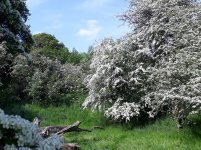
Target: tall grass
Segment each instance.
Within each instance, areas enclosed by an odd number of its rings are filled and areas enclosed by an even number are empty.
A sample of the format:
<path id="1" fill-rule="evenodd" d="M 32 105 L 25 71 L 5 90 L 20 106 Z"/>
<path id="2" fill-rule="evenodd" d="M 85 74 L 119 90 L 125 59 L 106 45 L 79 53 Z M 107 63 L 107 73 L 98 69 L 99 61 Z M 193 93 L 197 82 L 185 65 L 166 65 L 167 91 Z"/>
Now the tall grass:
<path id="1" fill-rule="evenodd" d="M 90 129 L 91 127 L 99 125 L 104 127 L 104 130 L 94 129 L 93 132 L 74 132 L 65 134 L 65 142 L 75 142 L 80 144 L 82 150 L 201 150 L 201 120 L 200 116 L 195 116 L 190 119 L 197 119 L 197 124 L 193 123 L 180 130 L 177 129 L 174 121 L 169 117 L 162 119 L 156 121 L 143 127 L 139 125 L 131 129 L 129 125 L 113 124 L 108 124 L 108 123 L 101 112 L 92 112 L 89 110 L 84 110 L 80 109 L 80 103 L 78 104 L 74 104 L 69 106 L 65 105 L 57 106 L 49 106 L 47 107 L 34 104 L 16 105 L 13 107 L 5 108 L 7 112 L 21 115 L 26 118 L 30 120 L 35 116 L 39 117 L 42 121 L 42 126 L 53 125 L 68 125 L 73 123 L 78 120 L 82 122 L 80 127 Z"/>

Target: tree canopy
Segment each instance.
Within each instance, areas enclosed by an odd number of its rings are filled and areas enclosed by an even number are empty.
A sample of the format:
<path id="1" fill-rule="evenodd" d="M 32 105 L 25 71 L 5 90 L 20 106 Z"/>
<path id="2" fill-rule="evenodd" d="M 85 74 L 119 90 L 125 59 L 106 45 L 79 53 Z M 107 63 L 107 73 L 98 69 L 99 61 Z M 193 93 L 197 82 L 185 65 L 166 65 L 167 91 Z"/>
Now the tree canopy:
<path id="1" fill-rule="evenodd" d="M 33 37 L 36 43 L 35 46 L 37 48 L 48 48 L 58 50 L 65 48 L 64 44 L 59 42 L 55 37 L 55 36 L 52 35 L 47 33 L 41 33 L 33 35 Z"/>
<path id="2" fill-rule="evenodd" d="M 35 45 L 33 51 L 35 51 L 39 52 L 39 53 L 51 58 L 52 59 L 57 59 L 64 63 L 65 62 L 66 62 L 69 52 L 68 48 L 66 48 L 64 44 L 58 41 L 53 35 L 46 33 L 41 33 L 33 35 L 34 41 L 35 41 Z"/>
<path id="3" fill-rule="evenodd" d="M 3 43 L 1 42 L 6 41 L 6 46 L 8 47 L 7 51 L 12 54 L 14 54 L 18 52 L 24 52 L 26 48 L 30 48 L 32 46 L 33 42 L 33 41 L 29 28 L 29 26 L 25 24 L 28 18 L 29 14 L 29 10 L 27 9 L 25 1 L 19 0 L 2 0 L 0 3 L 0 15 L 1 13 L 0 22 L 0 43 Z"/>
<path id="4" fill-rule="evenodd" d="M 1 86 L 1 82 L 5 82 L 2 84 L 6 85 L 9 83 L 11 68 L 13 60 L 13 59 L 19 52 L 23 53 L 27 51 L 32 46 L 33 42 L 33 41 L 29 28 L 29 26 L 25 24 L 27 20 L 29 15 L 29 11 L 26 6 L 25 1 L 19 0 L 1 0 L 0 3 L 0 59 L 1 57 L 0 64 L 0 84 Z"/>

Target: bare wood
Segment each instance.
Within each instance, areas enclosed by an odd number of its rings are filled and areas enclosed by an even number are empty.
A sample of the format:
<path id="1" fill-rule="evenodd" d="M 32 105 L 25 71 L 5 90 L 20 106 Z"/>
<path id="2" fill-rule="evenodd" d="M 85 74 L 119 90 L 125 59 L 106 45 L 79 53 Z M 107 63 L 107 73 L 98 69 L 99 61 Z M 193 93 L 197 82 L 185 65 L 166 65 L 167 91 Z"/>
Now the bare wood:
<path id="1" fill-rule="evenodd" d="M 52 134 L 61 135 L 67 132 L 74 132 L 72 131 L 79 132 L 85 131 L 88 132 L 92 132 L 92 130 L 79 128 L 79 125 L 82 123 L 79 121 L 76 122 L 71 125 L 65 126 L 50 126 L 42 127 L 38 127 L 38 132 L 45 138 L 49 137 Z"/>
<path id="2" fill-rule="evenodd" d="M 66 143 L 68 144 L 64 144 L 62 147 L 62 150 L 79 150 L 80 148 L 80 146 L 76 143 Z"/>
<path id="3" fill-rule="evenodd" d="M 33 121 L 33 123 L 37 128 L 38 126 L 38 132 L 45 138 L 49 137 L 51 134 L 55 134 L 59 136 L 61 137 L 59 138 L 63 138 L 63 134 L 67 132 L 72 132 L 74 131 L 79 132 L 84 131 L 91 132 L 95 129 L 104 129 L 103 127 L 99 126 L 95 126 L 91 128 L 91 130 L 87 129 L 85 129 L 79 128 L 79 127 L 81 123 L 82 122 L 78 121 L 72 124 L 73 125 L 63 126 L 52 126 L 40 127 L 41 120 L 39 120 L 36 116 Z M 63 150 L 79 150 L 80 148 L 80 146 L 76 143 L 66 143 L 68 144 L 63 144 L 62 149 Z"/>
<path id="4" fill-rule="evenodd" d="M 78 128 L 78 132 L 86 131 L 87 132 L 92 132 L 92 130 L 88 129 L 86 129 Z"/>
<path id="5" fill-rule="evenodd" d="M 67 127 L 68 126 L 46 126 L 48 127 L 39 128 L 39 133 L 45 137 L 50 136 L 48 135 L 54 134 L 58 132 Z"/>
<path id="6" fill-rule="evenodd" d="M 104 129 L 103 127 L 99 126 L 95 126 L 90 129 L 91 130 L 87 129 L 83 129 L 79 128 L 79 126 L 81 123 L 82 122 L 78 121 L 71 125 L 67 126 L 54 126 L 40 127 L 41 120 L 39 120 L 36 116 L 33 121 L 33 125 L 34 123 L 38 128 L 39 133 L 44 136 L 49 136 L 51 134 L 59 134 L 67 132 L 75 131 L 79 132 L 83 131 L 92 132 L 92 130 L 97 129 Z"/>
<path id="7" fill-rule="evenodd" d="M 57 135 L 63 134 L 67 132 L 70 132 L 75 131 L 79 132 L 83 131 L 92 132 L 92 131 L 87 129 L 83 129 L 79 128 L 79 126 L 81 123 L 82 122 L 78 121 L 73 124 L 66 127 L 59 131 L 60 132 L 54 133 Z"/>
<path id="8" fill-rule="evenodd" d="M 41 120 L 40 120 L 36 117 L 35 117 L 32 122 L 35 126 L 40 127 Z"/>
<path id="9" fill-rule="evenodd" d="M 76 131 L 78 128 L 81 122 L 78 121 L 73 124 L 68 126 L 67 126 L 54 134 L 58 135 L 62 134 L 66 132 Z"/>

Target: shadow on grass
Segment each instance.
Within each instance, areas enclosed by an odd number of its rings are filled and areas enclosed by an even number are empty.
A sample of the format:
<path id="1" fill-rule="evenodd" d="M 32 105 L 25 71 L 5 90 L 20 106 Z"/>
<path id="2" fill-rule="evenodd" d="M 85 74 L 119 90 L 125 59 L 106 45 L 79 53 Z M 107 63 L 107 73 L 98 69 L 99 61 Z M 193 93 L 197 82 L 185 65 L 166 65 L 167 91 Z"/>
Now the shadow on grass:
<path id="1" fill-rule="evenodd" d="M 25 103 L 17 102 L 10 101 L 9 103 L 5 104 L 0 106 L 1 109 L 4 110 L 5 114 L 12 115 L 18 115 L 25 119 L 30 120 L 28 121 L 32 121 L 34 117 L 35 117 L 38 115 L 26 109 L 25 105 L 26 107 L 26 104 Z"/>
<path id="2" fill-rule="evenodd" d="M 201 114 L 195 114 L 197 115 L 192 115 L 187 119 L 189 120 L 188 123 L 189 124 L 187 124 L 191 131 L 194 136 L 201 139 Z"/>
<path id="3" fill-rule="evenodd" d="M 28 121 L 32 121 L 35 116 L 36 118 L 36 114 L 33 113 L 26 109 L 26 107 L 25 107 L 27 103 L 27 101 L 24 101 L 19 98 L 20 97 L 14 96 L 13 96 L 12 92 L 10 92 L 8 88 L 5 90 L 0 89 L 0 109 L 1 109 L 6 113 L 4 114 L 13 115 L 18 115 L 25 119 L 30 120 Z"/>
<path id="4" fill-rule="evenodd" d="M 55 107 L 66 106 L 70 107 L 71 106 L 75 106 L 75 105 L 79 107 L 80 106 L 81 106 L 83 102 L 86 97 L 86 92 L 81 91 L 79 92 L 75 91 L 77 92 L 66 93 L 68 94 L 63 95 L 58 98 L 57 98 L 50 100 L 42 99 L 44 100 L 39 101 L 23 102 L 26 103 L 31 104 L 35 104 L 43 108 L 52 107 L 50 106 Z"/>
<path id="5" fill-rule="evenodd" d="M 169 116 L 164 114 L 164 115 L 159 116 L 155 118 L 148 118 L 150 117 L 146 114 L 145 114 L 140 117 L 136 118 L 131 118 L 130 121 L 122 120 L 115 120 L 115 121 L 111 118 L 107 118 L 103 117 L 102 120 L 105 124 L 105 126 L 109 126 L 111 125 L 117 127 L 119 126 L 126 130 L 132 130 L 138 128 L 142 128 L 142 129 L 154 124 L 157 122 L 166 122 L 163 120 L 168 120 L 166 119 L 171 117 Z"/>

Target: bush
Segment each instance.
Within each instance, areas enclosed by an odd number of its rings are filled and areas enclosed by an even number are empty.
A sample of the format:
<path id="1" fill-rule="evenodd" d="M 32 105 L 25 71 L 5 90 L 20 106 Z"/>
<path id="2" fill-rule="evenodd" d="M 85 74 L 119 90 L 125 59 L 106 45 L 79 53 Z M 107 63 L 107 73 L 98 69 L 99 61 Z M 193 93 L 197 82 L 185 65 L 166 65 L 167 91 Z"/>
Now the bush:
<path id="1" fill-rule="evenodd" d="M 20 55 L 15 59 L 15 64 L 13 67 L 12 75 L 13 79 L 13 83 L 11 87 L 16 94 L 17 95 L 22 98 L 25 97 L 32 100 L 32 102 L 54 103 L 58 103 L 59 98 L 66 94 L 77 90 L 82 86 L 81 82 L 83 77 L 82 76 L 82 71 L 81 67 L 69 64 L 61 64 L 61 62 L 57 60 L 52 60 L 47 57 L 44 56 L 39 54 L 33 54 L 32 57 L 32 62 L 33 63 L 29 64 L 24 56 Z"/>

